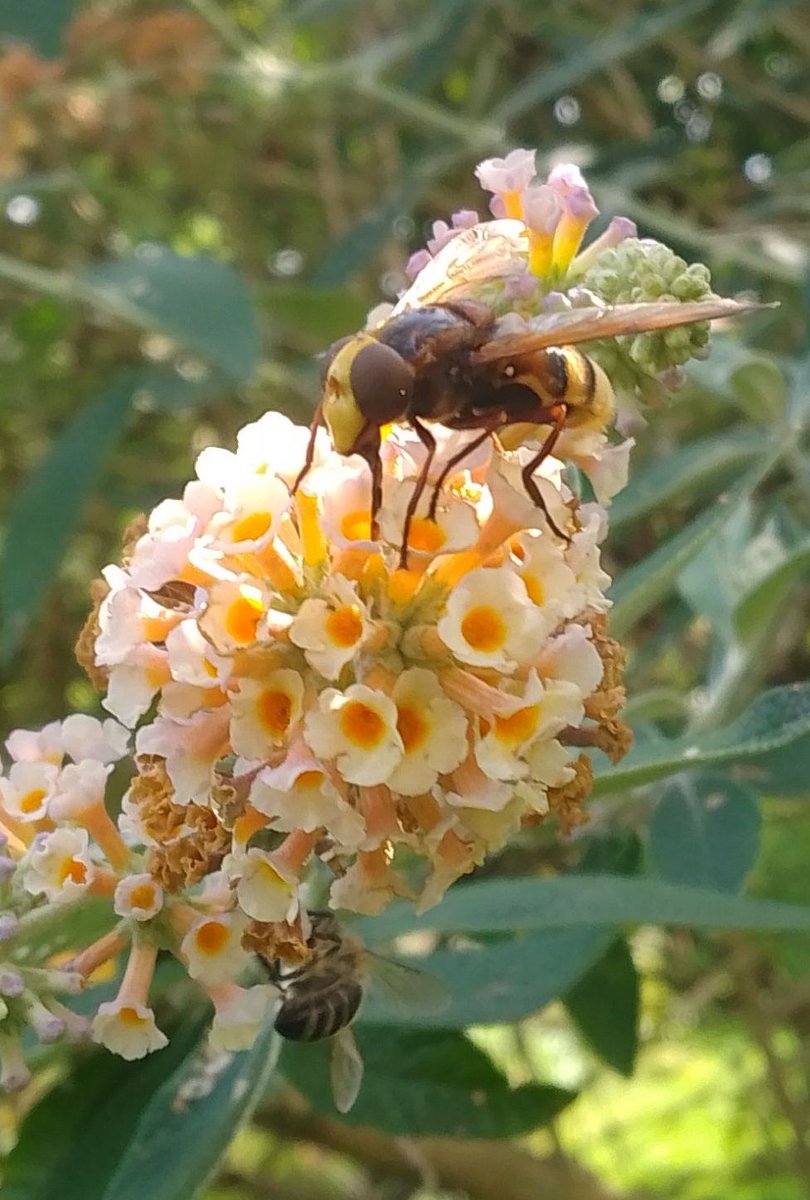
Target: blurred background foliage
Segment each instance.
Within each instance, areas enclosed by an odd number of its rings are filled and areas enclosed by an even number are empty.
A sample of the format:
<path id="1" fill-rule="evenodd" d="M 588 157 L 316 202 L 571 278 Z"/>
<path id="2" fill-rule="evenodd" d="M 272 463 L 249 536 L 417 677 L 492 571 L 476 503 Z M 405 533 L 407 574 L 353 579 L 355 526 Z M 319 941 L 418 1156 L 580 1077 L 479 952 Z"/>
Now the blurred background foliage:
<path id="1" fill-rule="evenodd" d="M 543 163 L 572 159 L 583 165 L 606 220 L 618 212 L 713 271 L 717 291 L 781 303 L 715 340 L 715 351 L 668 408 L 639 429 L 630 486 L 616 501 L 606 563 L 616 578 L 613 628 L 630 646 L 629 711 L 638 746 L 624 765 L 599 772 L 590 825 L 568 842 L 544 830 L 525 835 L 480 873 L 484 890 L 544 880 L 553 871 L 638 877 L 656 903 L 610 908 L 597 924 L 550 928 L 508 916 L 517 891 L 468 893 L 498 899 L 475 920 L 440 918 L 450 936 L 470 929 L 481 941 L 467 980 L 440 940 L 430 966 L 460 980 L 448 1029 L 360 1024 L 368 1081 L 349 1121 L 335 1119 L 318 1054 L 286 1055 L 269 1091 L 263 1075 L 225 1079 L 234 1094 L 264 1097 L 205 1194 L 207 1200 L 296 1200 L 671 1196 L 691 1200 L 793 1200 L 810 1195 L 810 939 L 805 932 L 735 932 L 739 890 L 810 905 L 808 626 L 810 348 L 804 323 L 810 224 L 810 12 L 805 3 L 718 0 L 399 0 L 0 0 L 0 498 L 6 531 L 0 578 L 3 733 L 98 704 L 71 656 L 94 574 L 117 555 L 123 526 L 189 478 L 195 453 L 271 407 L 307 421 L 317 394 L 317 352 L 404 285 L 403 264 L 436 218 L 483 203 L 470 171 L 480 157 L 536 144 Z M 194 1188 L 165 1163 L 194 1160 L 209 1135 L 213 1149 L 192 1180 L 198 1187 L 243 1111 L 211 1104 L 193 1141 L 160 1142 L 160 1114 L 148 1102 L 183 1069 L 180 1046 L 138 1066 L 90 1056 L 70 1076 L 51 1062 L 38 1091 L 0 1104 L 0 1137 L 9 1151 L 9 1200 L 187 1197 Z M 708 889 L 718 901 L 689 911 L 667 907 L 666 883 Z M 121 1167 L 136 1130 L 165 1160 Z"/>

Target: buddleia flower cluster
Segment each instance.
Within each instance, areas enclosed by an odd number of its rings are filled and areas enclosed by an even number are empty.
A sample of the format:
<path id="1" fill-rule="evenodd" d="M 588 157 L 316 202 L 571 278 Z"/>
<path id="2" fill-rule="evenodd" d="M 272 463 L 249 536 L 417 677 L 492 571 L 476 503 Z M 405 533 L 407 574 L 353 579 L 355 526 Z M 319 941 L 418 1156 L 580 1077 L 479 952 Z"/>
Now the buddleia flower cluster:
<path id="1" fill-rule="evenodd" d="M 371 525 L 371 474 L 365 460 L 336 454 L 324 429 L 317 433 L 311 469 L 300 480 L 310 431 L 271 411 L 240 431 L 235 450 L 210 447 L 198 456 L 195 479 L 128 530 L 120 564 L 106 567 L 76 653 L 101 694 L 105 720 L 77 714 L 40 730 L 12 733 L 0 789 L 0 1057 L 3 1085 L 17 1087 L 28 1079 L 20 1048 L 26 1029 L 45 1041 L 82 1030 L 124 1058 L 137 1058 L 166 1044 L 149 1001 L 158 953 L 174 955 L 213 1003 L 212 1041 L 224 1051 L 246 1048 L 273 1013 L 278 991 L 250 974 L 257 956 L 296 965 L 309 957 L 312 896 L 341 913 L 379 914 L 397 897 L 424 911 L 522 827 L 553 818 L 565 832 L 583 822 L 595 748 L 617 761 L 631 742 L 622 718 L 624 652 L 606 631 L 609 578 L 599 562 L 609 500 L 626 479 L 628 443 L 611 447 L 602 431 L 563 448 L 590 476 L 596 499 L 580 499 L 561 459 L 547 457 L 536 478 L 545 509 L 528 498 L 520 474 L 533 449 L 480 446 L 445 479 L 434 514 L 417 509 L 403 566 L 402 529 L 426 450 L 410 429 L 394 426 L 383 440 L 383 493 L 378 530 Z M 478 167 L 479 179 L 495 193 L 494 209 L 525 221 L 526 257 L 499 286 L 500 309 L 530 320 L 568 280 L 592 277 L 631 229 L 616 223 L 585 252 L 579 246 L 596 206 L 575 168 L 558 169 L 546 184 L 534 184 L 534 155 L 518 151 Z M 52 939 L 32 935 L 55 927 L 91 895 L 107 906 L 107 928 L 96 941 L 55 960 Z M 118 991 L 85 1023 L 65 1003 L 104 963 L 125 963 Z M 438 427 L 431 483 L 471 436 Z M 420 265 L 430 271 L 439 242 L 455 236 L 449 225 L 438 230 Z"/>

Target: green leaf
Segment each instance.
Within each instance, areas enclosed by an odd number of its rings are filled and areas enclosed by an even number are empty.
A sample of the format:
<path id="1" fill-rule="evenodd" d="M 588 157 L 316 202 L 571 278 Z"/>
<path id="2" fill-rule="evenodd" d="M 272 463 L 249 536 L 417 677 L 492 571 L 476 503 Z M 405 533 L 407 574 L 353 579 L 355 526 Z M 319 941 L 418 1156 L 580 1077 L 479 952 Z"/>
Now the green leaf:
<path id="1" fill-rule="evenodd" d="M 158 331 L 174 339 L 181 345 L 196 352 L 236 381 L 248 380 L 253 374 L 260 358 L 260 337 L 256 316 L 249 293 L 241 276 L 227 264 L 208 258 L 180 256 L 161 244 L 153 244 L 129 258 L 87 266 L 74 277 L 81 293 L 143 328 Z"/>
<path id="2" fill-rule="evenodd" d="M 711 0 L 687 0 L 678 4 L 669 4 L 662 9 L 648 12 L 638 11 L 611 29 L 602 29 L 598 37 L 584 37 L 574 44 L 568 54 L 538 71 L 528 74 L 495 110 L 494 119 L 498 122 L 507 123 L 568 91 L 584 80 L 659 40 L 670 31 L 684 25 L 711 6 Z"/>
<path id="3" fill-rule="evenodd" d="M 62 34 L 72 15 L 73 0 L 0 0 L 0 40 L 8 37 L 25 42 L 43 57 L 56 58 L 60 52 Z"/>
<path id="4" fill-rule="evenodd" d="M 672 589 L 684 568 L 716 535 L 763 473 L 759 470 L 748 476 L 731 491 L 718 497 L 711 507 L 642 561 L 624 573 L 610 591 L 614 604 L 611 614 L 611 628 L 614 635 L 620 638 L 644 616 L 658 605 Z"/>
<path id="5" fill-rule="evenodd" d="M 397 1136 L 443 1136 L 473 1138 L 501 1138 L 528 1132 L 554 1118 L 574 1097 L 572 1093 L 551 1086 L 535 1084 L 512 1088 L 484 1052 L 458 1032 L 427 1033 L 400 1029 L 358 1027 L 355 1035 L 365 1066 L 363 1082 L 356 1104 L 344 1119 L 348 1124 L 366 1125 Z M 303 1044 L 285 1043 L 280 1070 L 318 1112 L 334 1114 L 329 1081 L 329 1043 Z"/>
<path id="6" fill-rule="evenodd" d="M 350 227 L 346 233 L 330 247 L 314 273 L 313 283 L 320 288 L 339 287 L 367 265 L 391 234 L 392 226 L 396 218 L 409 211 L 419 200 L 427 181 L 418 179 L 415 173 L 375 210 Z"/>
<path id="7" fill-rule="evenodd" d="M 494 1024 L 517 1021 L 539 1010 L 565 992 L 589 969 L 613 938 L 613 930 L 579 928 L 571 930 L 552 929 L 490 944 L 472 945 L 462 950 L 440 950 L 425 957 L 406 961 L 444 982 L 451 1000 L 447 1007 L 434 1013 L 397 1011 L 397 1023 L 433 1028 L 460 1028 L 475 1024 Z M 363 1005 L 361 1017 L 364 1024 L 390 1024 L 392 1017 L 381 1000 L 377 1003 L 373 986 Z"/>
<path id="8" fill-rule="evenodd" d="M 734 622 L 737 635 L 741 642 L 747 642 L 755 636 L 758 630 L 768 625 L 774 620 L 796 584 L 810 571 L 810 540 L 795 548 L 782 562 L 775 566 L 746 593 L 740 601 L 734 614 Z"/>
<path id="9" fill-rule="evenodd" d="M 683 770 L 755 760 L 790 745 L 810 733 L 810 684 L 793 684 L 765 691 L 732 723 L 715 732 L 684 736 L 679 739 L 647 741 L 638 743 L 619 765 L 605 768 L 596 778 L 594 795 L 603 795 L 643 785 Z"/>
<path id="10" fill-rule="evenodd" d="M 177 1030 L 166 1049 L 137 1062 L 127 1062 L 105 1051 L 95 1051 L 83 1058 L 69 1077 L 48 1093 L 28 1115 L 22 1127 L 20 1138 L 5 1164 L 3 1200 L 107 1200 L 107 1186 L 128 1146 L 141 1114 L 165 1082 L 171 1079 L 200 1040 L 201 1024 L 192 1022 L 183 1030 Z"/>
<path id="11" fill-rule="evenodd" d="M 668 881 L 732 892 L 740 889 L 757 858 L 761 828 L 761 817 L 756 797 L 750 789 L 720 774 L 694 775 L 689 774 L 670 784 L 664 791 L 655 808 L 648 828 L 652 863 L 658 876 Z"/>
<path id="12" fill-rule="evenodd" d="M 613 531 L 623 525 L 637 521 L 660 509 L 665 509 L 684 496 L 690 500 L 710 488 L 714 491 L 739 469 L 760 457 L 762 453 L 762 433 L 748 430 L 734 430 L 686 444 L 663 457 L 650 461 L 632 475 L 627 486 L 611 504 L 610 524 Z"/>
<path id="13" fill-rule="evenodd" d="M 266 1090 L 278 1059 L 280 1039 L 269 1024 L 250 1050 L 228 1056 L 209 1054 L 207 1060 L 196 1054 L 160 1086 L 139 1115 L 122 1156 L 100 1200 L 188 1200 L 208 1181 L 237 1130 L 248 1118 Z"/>
<path id="14" fill-rule="evenodd" d="M 625 1076 L 632 1074 L 638 1049 L 640 1004 L 639 978 L 626 941 L 619 937 L 613 941 L 604 954 L 564 997 L 563 1003 L 575 1024 L 597 1054 L 609 1065 Z"/>
<path id="15" fill-rule="evenodd" d="M 118 378 L 97 401 L 80 411 L 64 430 L 29 476 L 15 497 L 9 514 L 6 538 L 0 562 L 0 661 L 7 664 L 23 638 L 30 622 L 36 618 L 53 583 L 68 542 L 77 528 L 83 504 L 94 490 L 106 456 L 119 437 L 129 415 L 132 396 L 136 388 L 137 372 L 128 372 Z"/>
<path id="16" fill-rule="evenodd" d="M 810 930 L 810 907 L 796 906 L 668 883 L 660 880 L 572 874 L 550 878 L 526 878 L 473 882 L 453 887 L 438 907 L 418 918 L 405 905 L 395 905 L 377 917 L 361 920 L 354 926 L 372 944 L 419 928 L 451 933 L 553 929 L 644 924 L 665 924 L 715 928 L 779 929 Z"/>
<path id="17" fill-rule="evenodd" d="M 366 313 L 366 305 L 356 297 L 351 295 L 342 287 L 310 287 L 302 284 L 288 283 L 273 284 L 264 297 L 264 303 L 274 320 L 284 329 L 300 335 L 304 334 L 317 340 L 324 350 L 334 341 L 362 327 Z"/>

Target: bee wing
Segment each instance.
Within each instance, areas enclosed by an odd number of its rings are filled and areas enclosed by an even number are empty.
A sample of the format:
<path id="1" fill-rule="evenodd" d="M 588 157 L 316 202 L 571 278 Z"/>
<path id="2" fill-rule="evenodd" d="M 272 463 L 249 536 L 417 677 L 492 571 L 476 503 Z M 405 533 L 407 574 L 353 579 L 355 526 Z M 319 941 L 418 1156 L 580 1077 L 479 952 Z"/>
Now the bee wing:
<path id="1" fill-rule="evenodd" d="M 346 1027 L 336 1033 L 331 1040 L 330 1079 L 335 1106 L 340 1113 L 348 1113 L 357 1099 L 363 1079 L 364 1067 L 363 1061 L 350 1028 Z"/>
<path id="2" fill-rule="evenodd" d="M 556 345 L 569 345 L 607 337 L 637 334 L 732 316 L 769 306 L 751 302 L 740 302 L 729 299 L 716 298 L 708 300 L 682 303 L 675 301 L 618 305 L 610 307 L 591 306 L 551 313 L 539 319 L 529 331 L 493 339 L 472 356 L 479 363 L 496 361 L 518 353 L 524 354 Z"/>
<path id="3" fill-rule="evenodd" d="M 528 246 L 525 235 L 525 227 L 521 221 L 510 219 L 501 219 L 478 224 L 455 235 L 435 256 L 418 275 L 412 285 L 399 300 L 393 311 L 392 316 L 429 304 L 436 303 L 458 295 L 472 286 L 509 275 L 525 260 Z"/>
<path id="4" fill-rule="evenodd" d="M 436 977 L 422 970 L 367 950 L 369 957 L 369 985 L 382 1006 L 394 1015 L 404 1015 L 422 1013 L 427 1015 L 442 1011 L 450 1004 L 450 995 L 444 984 Z"/>

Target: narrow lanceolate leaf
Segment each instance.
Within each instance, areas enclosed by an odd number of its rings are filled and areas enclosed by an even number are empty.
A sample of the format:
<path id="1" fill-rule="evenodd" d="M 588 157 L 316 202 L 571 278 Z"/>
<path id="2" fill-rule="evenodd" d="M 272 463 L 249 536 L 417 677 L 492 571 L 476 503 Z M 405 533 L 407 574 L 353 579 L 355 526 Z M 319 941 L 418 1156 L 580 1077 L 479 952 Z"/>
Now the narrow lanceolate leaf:
<path id="1" fill-rule="evenodd" d="M 768 627 L 796 584 L 810 572 L 810 542 L 805 542 L 793 549 L 789 555 L 754 586 L 740 601 L 734 614 L 735 631 L 741 642 L 749 642 L 759 630 Z"/>
<path id="2" fill-rule="evenodd" d="M 566 929 L 576 926 L 607 926 L 645 924 L 669 924 L 716 928 L 783 929 L 810 930 L 810 908 L 672 884 L 659 880 L 600 876 L 568 875 L 557 877 L 484 881 L 454 886 L 439 906 L 418 918 L 404 905 L 393 906 L 380 916 L 358 922 L 356 928 L 372 944 L 415 929 L 429 929 L 444 932 L 484 932 L 551 929 Z"/>
<path id="3" fill-rule="evenodd" d="M 455 951 L 438 951 L 418 960 L 419 969 L 440 980 L 446 987 L 451 1003 L 435 1012 L 403 1011 L 397 1014 L 398 1023 L 433 1028 L 461 1028 L 475 1024 L 496 1024 L 519 1020 L 537 1011 L 566 992 L 587 972 L 614 938 L 613 929 L 592 929 L 580 927 L 572 930 L 552 929 L 528 934 L 492 944 L 476 945 Z M 361 1023 L 377 1025 L 391 1024 L 391 1016 L 382 1003 L 375 1004 L 373 988 L 363 1003 Z"/>
<path id="4" fill-rule="evenodd" d="M 651 859 L 656 875 L 665 880 L 733 892 L 741 888 L 757 857 L 761 830 L 761 818 L 756 796 L 751 789 L 718 773 L 690 775 L 680 777 L 666 788 L 655 807 L 648 829 Z"/>
<path id="5" fill-rule="evenodd" d="M 228 1056 L 207 1051 L 191 1057 L 153 1095 L 141 1113 L 119 1163 L 99 1200 L 185 1200 L 197 1194 L 213 1173 L 238 1128 L 247 1120 L 266 1090 L 278 1057 L 279 1039 L 269 1024 L 250 1050 Z"/>
<path id="6" fill-rule="evenodd" d="M 634 473 L 625 488 L 611 504 L 610 525 L 612 530 L 639 520 L 658 510 L 665 509 L 684 496 L 691 499 L 705 491 L 714 491 L 740 468 L 756 460 L 762 453 L 762 433 L 745 429 L 728 432 L 689 443 L 662 458 L 653 459 Z"/>
<path id="7" fill-rule="evenodd" d="M 689 562 L 714 538 L 745 496 L 755 486 L 763 472 L 759 469 L 714 501 L 711 507 L 642 561 L 624 573 L 610 591 L 614 604 L 611 614 L 611 628 L 614 635 L 620 638 L 666 597 Z"/>
<path id="8" fill-rule="evenodd" d="M 669 740 L 644 741 L 636 745 L 618 766 L 605 768 L 597 777 L 593 794 L 603 795 L 636 787 L 684 770 L 735 763 L 752 763 L 810 735 L 810 684 L 793 684 L 765 691 L 731 724 L 715 732 Z"/>
<path id="9" fill-rule="evenodd" d="M 214 259 L 180 256 L 161 244 L 128 258 L 89 266 L 76 275 L 76 283 L 88 299 L 145 328 L 161 332 L 197 354 L 237 382 L 250 378 L 259 362 L 260 342 L 257 317 L 244 281 L 232 267 Z"/>
<path id="10" fill-rule="evenodd" d="M 392 1027 L 356 1028 L 357 1043 L 364 1062 L 364 1080 L 356 1103 L 344 1119 L 347 1123 L 370 1126 L 393 1135 L 500 1138 L 528 1132 L 552 1119 L 575 1095 L 551 1085 L 528 1084 L 513 1089 L 488 1056 L 459 1032 L 425 1032 Z M 329 1092 L 329 1043 L 302 1044 L 286 1043 L 279 1069 L 317 1111 L 333 1115 L 335 1111 Z"/>
<path id="11" fill-rule="evenodd" d="M 632 1073 L 638 1049 L 640 1004 L 639 978 L 626 941 L 618 937 L 609 946 L 603 955 L 564 997 L 564 1005 L 577 1027 L 596 1053 L 609 1065 L 621 1073 L 628 1076 Z"/>
<path id="12" fill-rule="evenodd" d="M 58 56 L 62 48 L 62 36 L 74 10 L 74 0 L 0 0 L 0 33 L 3 37 L 22 41 L 42 57 L 54 58 Z"/>
<path id="13" fill-rule="evenodd" d="M 77 527 L 83 504 L 94 489 L 106 456 L 120 435 L 129 414 L 131 399 L 137 385 L 137 372 L 126 372 L 95 402 L 79 412 L 61 434 L 21 487 L 12 503 L 0 567 L 0 661 L 7 663 L 20 643 L 32 619 L 37 616 L 63 556 L 66 545 Z"/>

